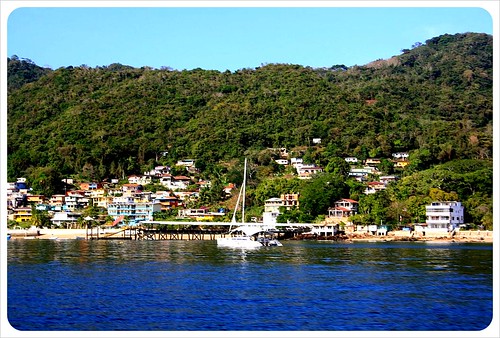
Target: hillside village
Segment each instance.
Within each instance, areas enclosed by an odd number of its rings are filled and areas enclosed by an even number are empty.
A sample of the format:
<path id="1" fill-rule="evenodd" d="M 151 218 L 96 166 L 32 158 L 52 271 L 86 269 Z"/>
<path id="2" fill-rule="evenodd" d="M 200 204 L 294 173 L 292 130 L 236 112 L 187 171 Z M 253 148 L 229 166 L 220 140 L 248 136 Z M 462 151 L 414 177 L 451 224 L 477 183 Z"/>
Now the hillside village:
<path id="1" fill-rule="evenodd" d="M 55 70 L 38 66 L 32 61 L 15 55 L 8 59 L 8 132 L 6 174 L 9 183 L 9 227 L 23 227 L 33 224 L 62 227 L 81 226 L 82 220 L 92 219 L 95 224 L 110 226 L 131 226 L 146 218 L 161 221 L 201 219 L 228 222 L 234 210 L 243 175 L 243 157 L 251 163 L 245 213 L 245 221 L 314 223 L 341 229 L 387 226 L 414 229 L 421 225 L 432 226 L 433 216 L 449 224 L 452 219 L 474 229 L 493 230 L 493 36 L 486 34 L 467 33 L 434 37 L 387 60 L 381 60 L 362 66 L 335 65 L 321 68 L 279 63 L 234 71 L 156 69 L 149 67 L 136 68 L 120 64 L 91 67 L 85 65 L 62 67 Z M 426 208 L 437 202 L 455 203 L 463 208 L 464 220 L 458 215 L 429 215 Z M 335 221 L 341 206 L 351 216 Z M 345 200 L 358 210 L 349 210 Z M 147 205 L 140 211 L 139 202 Z"/>
<path id="2" fill-rule="evenodd" d="M 216 221 L 227 220 L 232 211 L 224 208 L 209 206 L 196 206 L 201 190 L 210 188 L 211 182 L 200 179 L 195 159 L 177 160 L 176 167 L 183 169 L 186 175 L 173 175 L 171 166 L 157 166 L 141 175 L 130 175 L 124 183 L 115 178 L 105 182 L 75 182 L 71 179 L 64 179 L 66 193 L 49 196 L 32 194 L 26 180 L 22 178 L 8 184 L 7 209 L 8 227 L 15 228 L 21 225 L 34 225 L 55 228 L 77 228 L 90 225 L 84 221 L 92 219 L 92 224 L 112 227 L 137 226 L 143 221 L 159 220 L 158 216 L 167 213 L 177 220 Z M 315 234 L 325 236 L 336 234 L 340 231 L 376 234 L 387 234 L 388 225 L 356 225 L 350 217 L 358 213 L 358 201 L 346 197 L 336 201 L 328 210 L 323 222 L 316 224 L 311 231 Z M 459 201 L 442 202 L 435 202 L 427 207 L 427 224 L 402 225 L 403 230 L 449 232 L 464 225 L 464 209 Z M 398 175 L 384 175 L 377 167 L 381 160 L 373 157 L 360 162 L 356 157 L 347 157 L 344 159 L 350 166 L 349 176 L 365 185 L 364 195 L 373 194 L 383 190 L 392 182 L 398 180 Z M 281 211 L 300 208 L 299 193 L 289 192 L 266 200 L 261 218 L 252 217 L 251 222 L 262 222 L 269 225 L 276 224 Z M 292 168 L 298 179 L 305 180 L 312 179 L 324 169 L 314 164 L 305 163 L 301 157 L 290 157 L 285 148 L 280 148 L 281 158 L 274 160 L 277 164 Z M 393 153 L 392 161 L 395 168 L 403 169 L 409 164 L 407 152 Z M 228 199 L 238 193 L 238 187 L 232 182 L 223 187 L 223 195 Z M 153 184 L 165 188 L 150 192 L 145 188 Z M 40 221 L 40 217 L 34 217 L 33 213 L 48 215 L 44 223 Z M 87 210 L 92 208 L 101 212 L 92 218 Z M 375 177 L 379 180 L 369 180 Z"/>

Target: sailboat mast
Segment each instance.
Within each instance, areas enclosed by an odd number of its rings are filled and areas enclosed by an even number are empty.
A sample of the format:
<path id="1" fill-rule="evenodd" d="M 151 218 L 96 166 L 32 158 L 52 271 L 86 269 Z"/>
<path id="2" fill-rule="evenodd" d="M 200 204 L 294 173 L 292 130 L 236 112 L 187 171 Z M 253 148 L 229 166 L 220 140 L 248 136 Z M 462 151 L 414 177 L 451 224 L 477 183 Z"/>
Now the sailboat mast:
<path id="1" fill-rule="evenodd" d="M 236 215 L 238 207 L 241 197 L 243 190 L 243 184 L 242 187 L 240 189 L 238 197 L 236 203 L 232 218 L 230 229 L 231 231 L 231 228 L 232 224 L 236 224 Z"/>
<path id="2" fill-rule="evenodd" d="M 242 209 L 242 223 L 246 222 L 245 221 L 245 203 L 246 185 L 247 167 L 247 158 L 245 158 L 244 165 L 244 171 L 243 186 L 243 190 Z"/>
<path id="3" fill-rule="evenodd" d="M 229 231 L 231 231 L 232 225 L 237 223 L 236 222 L 236 215 L 240 200 L 243 195 L 242 210 L 242 224 L 244 221 L 244 214 L 245 196 L 246 176 L 246 170 L 247 160 L 245 157 L 244 177 L 242 186 L 239 192 L 239 193 L 235 207 L 233 214 L 232 219 L 230 226 Z"/>

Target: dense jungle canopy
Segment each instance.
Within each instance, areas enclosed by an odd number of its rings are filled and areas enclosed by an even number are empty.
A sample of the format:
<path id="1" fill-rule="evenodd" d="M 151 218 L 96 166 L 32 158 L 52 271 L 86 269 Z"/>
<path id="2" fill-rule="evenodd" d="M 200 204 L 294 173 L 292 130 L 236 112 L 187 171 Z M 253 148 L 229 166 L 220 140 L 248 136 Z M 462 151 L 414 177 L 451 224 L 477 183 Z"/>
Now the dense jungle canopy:
<path id="1" fill-rule="evenodd" d="M 98 180 L 144 172 L 154 165 L 159 153 L 168 151 L 168 156 L 160 159 L 167 165 L 183 158 L 195 158 L 202 170 L 217 165 L 250 156 L 259 165 L 269 165 L 269 160 L 261 154 L 265 149 L 283 147 L 325 168 L 332 161 L 345 156 L 391 158 L 392 153 L 402 151 L 410 152 L 410 165 L 401 176 L 414 178 L 401 180 L 386 201 L 385 206 L 417 196 L 430 197 L 431 189 L 454 194 L 466 203 L 474 194 L 474 208 L 492 209 L 493 106 L 493 37 L 486 34 L 468 33 L 440 36 L 418 43 L 387 60 L 377 60 L 367 65 L 348 67 L 342 65 L 320 68 L 289 64 L 266 64 L 254 69 L 242 69 L 235 71 L 154 69 L 149 67 L 135 68 L 117 63 L 101 67 L 71 66 L 54 70 L 37 66 L 31 60 L 14 56 L 8 59 L 8 138 L 7 151 L 9 180 L 24 176 L 77 177 Z M 321 144 L 313 147 L 312 138 L 321 138 Z M 259 178 L 263 181 L 266 171 L 261 169 Z M 479 219 L 485 213 L 477 211 Z M 459 188 L 452 182 L 460 182 Z"/>

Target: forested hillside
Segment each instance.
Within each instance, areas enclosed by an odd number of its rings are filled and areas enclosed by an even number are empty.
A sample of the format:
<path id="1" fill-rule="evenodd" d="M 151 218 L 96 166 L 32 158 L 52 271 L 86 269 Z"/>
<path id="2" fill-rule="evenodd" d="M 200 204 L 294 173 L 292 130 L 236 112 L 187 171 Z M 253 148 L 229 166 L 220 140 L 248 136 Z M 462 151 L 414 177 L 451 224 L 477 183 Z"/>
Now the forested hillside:
<path id="1" fill-rule="evenodd" d="M 307 160 L 325 166 L 333 159 L 346 156 L 390 158 L 394 151 L 409 151 L 411 163 L 406 176 L 455 160 L 476 160 L 482 163 L 480 170 L 491 168 L 493 140 L 492 66 L 493 62 L 492 35 L 468 33 L 441 36 L 419 43 L 388 60 L 377 60 L 365 66 L 348 67 L 341 65 L 318 69 L 300 65 L 267 64 L 257 68 L 223 72 L 203 69 L 185 70 L 135 68 L 119 64 L 91 68 L 84 65 L 48 70 L 16 57 L 8 60 L 8 179 L 49 171 L 57 176 L 77 175 L 82 178 L 99 180 L 108 177 L 121 177 L 151 169 L 159 151 L 168 150 L 167 164 L 182 158 L 195 158 L 201 168 L 256 154 L 267 148 L 304 149 Z M 321 146 L 310 147 L 312 138 L 321 138 Z M 485 192 L 486 200 L 491 199 L 491 193 Z"/>

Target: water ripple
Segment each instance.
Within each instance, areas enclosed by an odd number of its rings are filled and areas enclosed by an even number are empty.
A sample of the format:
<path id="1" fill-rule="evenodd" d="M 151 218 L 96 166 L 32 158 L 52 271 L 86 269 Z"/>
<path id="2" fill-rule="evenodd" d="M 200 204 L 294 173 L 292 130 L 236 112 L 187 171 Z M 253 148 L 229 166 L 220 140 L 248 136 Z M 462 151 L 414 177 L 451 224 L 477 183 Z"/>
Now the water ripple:
<path id="1" fill-rule="evenodd" d="M 431 246 L 420 243 L 376 243 L 286 242 L 283 247 L 252 250 L 219 249 L 213 241 L 83 241 L 15 240 L 8 243 L 8 320 L 18 330 L 139 330 L 143 331 L 206 330 L 243 330 L 247 331 L 292 330 L 481 330 L 488 326 L 492 317 L 492 245 L 473 245 Z"/>

